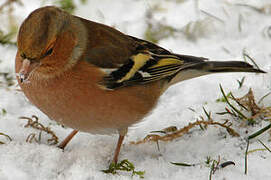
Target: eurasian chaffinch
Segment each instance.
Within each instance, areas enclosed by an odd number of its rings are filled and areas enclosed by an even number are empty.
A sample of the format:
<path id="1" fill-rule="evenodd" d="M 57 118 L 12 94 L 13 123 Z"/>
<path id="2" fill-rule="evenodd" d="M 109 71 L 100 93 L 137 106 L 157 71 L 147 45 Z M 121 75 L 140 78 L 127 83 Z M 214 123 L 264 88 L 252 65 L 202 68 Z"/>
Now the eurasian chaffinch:
<path id="1" fill-rule="evenodd" d="M 70 14 L 56 7 L 46 6 L 32 12 L 21 25 L 18 36 L 18 49 L 16 57 L 16 70 L 18 83 L 28 99 L 51 119 L 75 129 L 58 147 L 64 148 L 67 144 L 78 131 L 83 131 L 91 133 L 100 133 L 105 134 L 119 132 L 119 137 L 113 160 L 117 164 L 120 148 L 128 127 L 142 120 L 155 106 L 160 96 L 172 85 L 181 81 L 212 73 L 225 72 L 249 72 L 264 73 L 261 69 L 256 69 L 247 63 L 238 61 L 209 61 L 205 58 L 176 54 L 169 51 L 150 42 L 124 34 L 109 26 L 87 20 Z"/>

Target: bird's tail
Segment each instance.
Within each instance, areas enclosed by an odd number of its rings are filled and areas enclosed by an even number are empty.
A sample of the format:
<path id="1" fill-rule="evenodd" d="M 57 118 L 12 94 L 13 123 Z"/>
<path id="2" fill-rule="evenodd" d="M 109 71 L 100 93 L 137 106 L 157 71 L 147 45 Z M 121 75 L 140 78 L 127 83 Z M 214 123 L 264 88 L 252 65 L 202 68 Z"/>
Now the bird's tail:
<path id="1" fill-rule="evenodd" d="M 188 69 L 192 69 L 204 71 L 212 73 L 227 72 L 248 72 L 261 73 L 265 73 L 265 72 L 259 69 L 254 68 L 253 66 L 245 62 L 241 61 L 206 61 L 204 62 L 195 64 Z"/>
<path id="2" fill-rule="evenodd" d="M 170 85 L 189 79 L 209 74 L 213 73 L 234 72 L 246 72 L 261 73 L 265 73 L 265 72 L 259 69 L 255 68 L 251 65 L 245 62 L 241 61 L 203 61 L 197 63 L 191 64 L 179 70 L 172 78 L 170 82 Z"/>

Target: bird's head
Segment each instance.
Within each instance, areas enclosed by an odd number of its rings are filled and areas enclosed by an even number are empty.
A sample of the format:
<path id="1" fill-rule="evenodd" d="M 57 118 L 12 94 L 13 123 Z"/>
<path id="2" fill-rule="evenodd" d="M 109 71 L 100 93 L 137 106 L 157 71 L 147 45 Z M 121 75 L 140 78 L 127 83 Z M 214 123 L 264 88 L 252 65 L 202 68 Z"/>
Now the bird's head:
<path id="1" fill-rule="evenodd" d="M 24 58 L 31 60 L 41 61 L 45 57 L 52 54 L 54 50 L 54 46 L 56 43 L 57 38 L 65 29 L 70 24 L 69 19 L 69 14 L 63 11 L 58 8 L 52 6 L 48 6 L 36 10 L 31 13 L 25 20 L 22 24 L 19 31 L 18 38 L 18 50 L 20 51 L 20 55 Z"/>
<path id="2" fill-rule="evenodd" d="M 17 40 L 18 49 L 17 56 L 22 63 L 19 74 L 19 78 L 22 82 L 34 69 L 40 73 L 40 75 L 44 75 L 49 77 L 57 74 L 61 70 L 63 70 L 72 64 L 79 55 L 83 48 L 83 45 L 78 41 L 79 33 L 84 33 L 84 28 L 82 24 L 75 17 L 60 9 L 56 7 L 52 6 L 47 6 L 38 9 L 32 12 L 25 20 L 22 24 L 20 28 Z"/>

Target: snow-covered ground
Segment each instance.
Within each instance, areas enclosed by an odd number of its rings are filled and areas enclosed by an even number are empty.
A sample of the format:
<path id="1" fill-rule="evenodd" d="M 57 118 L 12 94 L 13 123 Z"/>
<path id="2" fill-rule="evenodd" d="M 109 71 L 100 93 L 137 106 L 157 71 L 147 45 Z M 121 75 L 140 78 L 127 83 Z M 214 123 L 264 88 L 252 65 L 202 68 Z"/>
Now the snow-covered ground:
<path id="1" fill-rule="evenodd" d="M 128 142 L 144 138 L 150 131 L 162 129 L 173 125 L 179 128 L 186 126 L 190 122 L 195 122 L 200 115 L 205 115 L 202 109 L 203 105 L 208 111 L 212 111 L 212 117 L 219 122 L 223 122 L 222 118 L 229 118 L 234 124 L 235 120 L 228 116 L 222 117 L 214 113 L 224 111 L 225 103 L 216 103 L 216 99 L 222 97 L 219 88 L 220 83 L 226 92 L 232 91 L 238 97 L 244 95 L 251 86 L 258 100 L 271 90 L 270 73 L 262 75 L 239 73 L 230 73 L 205 76 L 180 83 L 171 88 L 162 96 L 159 104 L 150 116 L 146 117 L 144 122 L 131 127 L 127 136 L 120 154 L 120 160 L 129 159 L 135 166 L 137 170 L 145 170 L 145 179 L 209 179 L 210 168 L 205 164 L 206 158 L 216 159 L 220 156 L 221 162 L 234 161 L 236 165 L 220 169 L 213 175 L 213 179 L 251 179 L 271 179 L 270 165 L 271 155 L 268 151 L 257 151 L 248 155 L 248 174 L 244 175 L 244 156 L 246 144 L 245 138 L 269 123 L 264 121 L 254 126 L 234 127 L 241 135 L 241 137 L 233 137 L 227 134 L 226 130 L 219 127 L 209 127 L 204 132 L 197 127 L 185 135 L 170 142 L 160 142 L 160 152 L 158 151 L 155 143 L 132 145 Z M 152 8 L 157 10 L 153 13 L 152 21 L 161 22 L 173 27 L 178 30 L 174 35 L 159 41 L 160 45 L 177 53 L 208 57 L 212 60 L 243 60 L 242 53 L 244 48 L 263 70 L 270 72 L 271 66 L 271 29 L 271 4 L 270 0 L 166 0 L 88 0 L 86 4 L 77 3 L 76 15 L 113 26 L 125 33 L 142 38 L 147 27 L 146 12 Z M 18 179 L 22 180 L 39 179 L 131 179 L 130 174 L 121 172 L 116 175 L 106 174 L 100 171 L 107 168 L 112 157 L 118 135 L 94 135 L 86 133 L 80 133 L 73 139 L 64 152 L 54 146 L 48 145 L 47 140 L 50 136 L 43 133 L 40 143 L 27 143 L 26 138 L 31 133 L 40 133 L 32 128 L 25 128 L 26 120 L 21 120 L 17 117 L 37 115 L 41 123 L 51 128 L 61 141 L 72 129 L 62 127 L 49 119 L 35 107 L 31 105 L 19 90 L 17 86 L 8 87 L 0 83 L 0 110 L 5 109 L 6 113 L 0 113 L 0 132 L 8 135 L 13 139 L 10 143 L 4 136 L 0 136 L 0 141 L 6 142 L 0 148 L 0 180 L 8 180 Z M 14 59 L 17 47 L 0 45 L 0 72 L 10 72 L 14 77 Z M 53 4 L 48 1 L 30 0 L 23 0 L 24 7 L 14 4 L 15 21 L 20 24 L 31 11 L 46 4 Z M 0 16 L 0 29 L 6 31 L 7 17 L 4 9 Z M 169 162 L 201 163 L 193 167 L 174 166 Z M 270 134 L 266 132 L 258 137 L 270 148 Z M 237 4 L 250 4 L 259 8 L 266 7 L 265 11 L 258 11 Z M 264 148 L 254 139 L 250 145 L 250 149 Z M 191 22 L 189 31 L 194 39 L 187 38 L 184 27 Z M 245 75 L 245 81 L 242 88 L 238 89 L 237 79 L 241 79 Z M 271 97 L 266 97 L 261 105 L 270 106 Z M 197 112 L 193 112 L 187 108 L 193 109 Z M 4 81 L 1 75 L 0 81 Z M 140 177 L 134 175 L 135 179 Z M 196 23 L 200 23 L 200 28 Z"/>

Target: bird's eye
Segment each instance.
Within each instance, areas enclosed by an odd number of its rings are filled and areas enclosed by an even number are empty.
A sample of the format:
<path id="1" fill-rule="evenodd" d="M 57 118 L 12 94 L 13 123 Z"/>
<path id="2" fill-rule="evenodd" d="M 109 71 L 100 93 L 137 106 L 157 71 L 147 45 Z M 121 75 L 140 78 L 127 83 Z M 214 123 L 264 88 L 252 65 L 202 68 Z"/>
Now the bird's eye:
<path id="1" fill-rule="evenodd" d="M 20 55 L 22 59 L 26 59 L 26 55 L 23 53 Z"/>
<path id="2" fill-rule="evenodd" d="M 45 54 L 44 56 L 48 56 L 52 54 L 53 50 L 53 48 L 50 48 Z"/>

